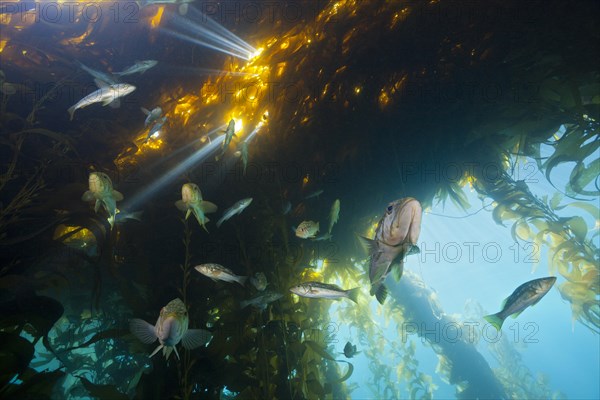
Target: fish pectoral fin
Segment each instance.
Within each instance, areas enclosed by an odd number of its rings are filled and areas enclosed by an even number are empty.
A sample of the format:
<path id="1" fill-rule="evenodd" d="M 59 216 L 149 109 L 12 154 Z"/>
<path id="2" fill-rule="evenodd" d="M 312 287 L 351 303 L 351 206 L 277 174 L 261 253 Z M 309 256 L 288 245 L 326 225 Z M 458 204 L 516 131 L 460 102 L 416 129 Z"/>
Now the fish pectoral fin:
<path id="1" fill-rule="evenodd" d="M 359 235 L 358 237 L 361 244 L 367 253 L 370 255 L 374 253 L 379 252 L 378 246 L 378 242 L 375 240 L 366 238 L 366 237 Z"/>
<path id="2" fill-rule="evenodd" d="M 140 107 L 141 111 L 146 115 L 150 115 L 150 111 L 147 109 L 143 107 Z"/>
<path id="3" fill-rule="evenodd" d="M 213 203 L 209 201 L 201 201 L 199 206 L 204 213 L 213 213 L 217 211 L 218 207 Z"/>
<path id="4" fill-rule="evenodd" d="M 174 203 L 177 208 L 181 211 L 187 211 L 188 209 L 183 200 L 179 200 Z"/>
<path id="5" fill-rule="evenodd" d="M 94 195 L 91 191 L 87 190 L 82 196 L 82 201 L 87 202 L 91 201 L 94 199 Z"/>
<path id="6" fill-rule="evenodd" d="M 94 209 L 96 213 L 97 213 L 100 208 L 100 207 L 102 203 L 103 202 L 99 199 L 96 199 L 95 205 Z"/>
<path id="7" fill-rule="evenodd" d="M 404 264 L 403 260 L 398 261 L 400 262 L 395 263 L 390 266 L 390 270 L 395 280 L 398 281 L 401 279 L 403 272 L 403 268 Z"/>
<path id="8" fill-rule="evenodd" d="M 123 194 L 116 190 L 113 190 L 112 193 L 115 200 L 116 201 L 122 201 L 124 198 Z"/>
<path id="9" fill-rule="evenodd" d="M 116 109 L 120 107 L 120 101 L 118 98 L 114 100 L 109 102 L 108 104 L 110 108 Z M 103 105 L 105 105 L 104 103 Z"/>
<path id="10" fill-rule="evenodd" d="M 183 347 L 189 350 L 194 349 L 207 344 L 212 339 L 212 335 L 209 331 L 202 329 L 189 329 L 182 338 L 181 341 Z"/>
<path id="11" fill-rule="evenodd" d="M 382 305 L 383 305 L 387 297 L 388 291 L 387 293 L 387 288 L 382 284 L 377 290 L 375 294 L 375 296 L 378 302 Z"/>
<path id="12" fill-rule="evenodd" d="M 143 320 L 139 319 L 132 319 L 129 323 L 129 327 L 132 334 L 138 338 L 142 343 L 147 344 L 153 343 L 157 338 L 155 328 L 154 326 Z"/>

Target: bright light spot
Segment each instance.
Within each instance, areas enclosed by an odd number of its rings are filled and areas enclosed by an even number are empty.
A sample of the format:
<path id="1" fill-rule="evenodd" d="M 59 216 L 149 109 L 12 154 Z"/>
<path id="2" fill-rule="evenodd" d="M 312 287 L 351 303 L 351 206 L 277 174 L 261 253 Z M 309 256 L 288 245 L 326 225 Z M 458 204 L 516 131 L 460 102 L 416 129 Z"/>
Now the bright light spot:
<path id="1" fill-rule="evenodd" d="M 264 49 L 262 46 L 255 51 L 254 52 L 249 54 L 249 61 L 251 61 L 258 57 L 264 50 Z"/>
<path id="2" fill-rule="evenodd" d="M 151 136 L 151 138 L 155 138 L 154 139 L 159 137 L 161 133 L 159 129 L 158 131 L 154 132 Z"/>
<path id="3" fill-rule="evenodd" d="M 359 94 L 361 92 L 361 88 L 360 86 L 356 86 L 354 89 L 355 94 Z"/>
<path id="4" fill-rule="evenodd" d="M 243 121 L 241 119 L 237 119 L 236 121 L 235 119 L 235 127 L 234 131 L 236 134 L 242 130 L 243 128 Z"/>

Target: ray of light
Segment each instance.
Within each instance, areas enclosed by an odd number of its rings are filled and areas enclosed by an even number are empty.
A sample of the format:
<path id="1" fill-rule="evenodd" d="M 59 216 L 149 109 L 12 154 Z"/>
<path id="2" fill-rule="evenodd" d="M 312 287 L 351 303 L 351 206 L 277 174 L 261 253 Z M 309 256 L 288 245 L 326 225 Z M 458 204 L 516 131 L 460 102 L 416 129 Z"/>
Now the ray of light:
<path id="1" fill-rule="evenodd" d="M 172 169 L 164 174 L 140 192 L 123 202 L 123 209 L 131 210 L 141 206 L 142 204 L 154 195 L 161 189 L 176 179 L 176 178 L 187 170 L 206 160 L 210 155 L 220 147 L 224 139 L 225 135 L 220 135 L 211 142 L 195 152 Z"/>

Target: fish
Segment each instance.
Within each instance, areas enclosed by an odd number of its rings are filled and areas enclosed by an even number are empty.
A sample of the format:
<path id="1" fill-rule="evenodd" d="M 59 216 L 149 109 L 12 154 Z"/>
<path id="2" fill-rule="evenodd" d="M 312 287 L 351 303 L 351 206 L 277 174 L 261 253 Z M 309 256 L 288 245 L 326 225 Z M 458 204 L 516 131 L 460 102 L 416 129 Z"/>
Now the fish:
<path id="1" fill-rule="evenodd" d="M 217 160 L 222 156 L 224 155 L 228 148 L 235 133 L 235 120 L 232 118 L 229 122 L 227 127 L 225 131 L 225 138 L 222 144 L 222 149 L 221 154 L 217 156 Z"/>
<path id="2" fill-rule="evenodd" d="M 219 228 L 223 222 L 229 219 L 235 215 L 239 215 L 243 210 L 251 204 L 253 198 L 246 198 L 236 202 L 233 206 L 226 210 L 221 218 L 220 218 L 216 224 Z"/>
<path id="3" fill-rule="evenodd" d="M 251 283 L 256 289 L 260 291 L 264 291 L 266 288 L 268 284 L 265 274 L 261 272 L 257 272 L 254 276 L 249 279 Z"/>
<path id="4" fill-rule="evenodd" d="M 300 238 L 306 239 L 309 238 L 314 238 L 316 234 L 319 230 L 319 222 L 311 221 L 302 221 L 298 226 L 295 231 L 295 235 Z"/>
<path id="5" fill-rule="evenodd" d="M 154 342 L 158 339 L 160 345 L 149 355 L 152 357 L 162 349 L 164 356 L 167 360 L 173 350 L 179 360 L 180 358 L 175 346 L 181 342 L 184 348 L 191 350 L 207 344 L 212 339 L 212 335 L 209 331 L 201 329 L 189 329 L 189 319 L 187 310 L 182 300 L 177 297 L 161 309 L 157 322 L 154 326 L 143 320 L 135 318 L 129 321 L 129 327 L 132 334 L 145 344 L 150 344 Z"/>
<path id="6" fill-rule="evenodd" d="M 349 340 L 345 345 L 343 353 L 347 358 L 351 358 L 355 355 L 359 354 L 360 352 L 357 351 L 357 349 L 356 345 L 352 345 L 352 344 Z"/>
<path id="7" fill-rule="evenodd" d="M 211 202 L 203 200 L 199 187 L 193 183 L 187 183 L 182 186 L 182 199 L 175 202 L 175 206 L 182 211 L 186 211 L 186 219 L 193 213 L 199 224 L 203 227 L 206 232 L 208 232 L 205 224 L 210 221 L 204 214 L 217 212 L 217 206 Z"/>
<path id="8" fill-rule="evenodd" d="M 119 83 L 119 81 L 113 74 L 101 72 L 88 67 L 81 62 L 77 61 L 78 66 L 92 76 L 95 80 L 97 85 L 99 80 L 107 85 L 115 85 Z"/>
<path id="9" fill-rule="evenodd" d="M 97 82 L 101 87 L 97 90 L 89 94 L 80 100 L 74 105 L 68 109 L 70 116 L 70 120 L 73 120 L 74 112 L 78 109 L 84 108 L 95 103 L 100 103 L 104 106 L 108 105 L 112 103 L 114 106 L 118 106 L 118 99 L 129 94 L 134 91 L 137 87 L 125 83 L 121 83 L 112 85 L 107 85 L 97 81 Z"/>
<path id="10" fill-rule="evenodd" d="M 118 224 L 122 224 L 134 220 L 140 222 L 142 221 L 143 210 L 139 210 L 141 211 L 129 212 L 124 212 L 122 211 L 117 213 L 115 218 L 115 222 Z"/>
<path id="11" fill-rule="evenodd" d="M 375 295 L 379 303 L 383 304 L 388 294 L 384 282 L 390 270 L 393 269 L 397 280 L 401 279 L 405 256 L 418 253 L 419 249 L 416 245 L 420 231 L 422 208 L 420 204 L 416 199 L 408 197 L 389 203 L 385 213 L 378 223 L 374 239 L 361 238 L 365 243 L 369 253 L 369 276 L 371 284 L 370 294 Z"/>
<path id="12" fill-rule="evenodd" d="M 241 156 L 243 167 L 243 174 L 245 175 L 249 156 L 248 143 L 244 140 L 241 144 Z"/>
<path id="13" fill-rule="evenodd" d="M 305 197 L 304 198 L 305 200 L 317 197 L 317 198 L 325 191 L 321 189 L 314 191 Z"/>
<path id="14" fill-rule="evenodd" d="M 160 131 L 164 125 L 167 120 L 167 116 L 161 118 L 156 122 L 154 124 L 150 129 L 143 143 L 146 143 L 150 138 L 160 135 Z"/>
<path id="15" fill-rule="evenodd" d="M 206 276 L 210 278 L 214 281 L 221 280 L 227 282 L 236 282 L 243 286 L 248 278 L 247 276 L 240 276 L 236 275 L 229 269 L 219 264 L 211 263 L 206 263 L 194 267 L 197 271 Z"/>
<path id="16" fill-rule="evenodd" d="M 345 290 L 336 285 L 312 281 L 299 284 L 289 289 L 291 292 L 299 296 L 311 298 L 323 298 L 330 299 L 347 298 L 356 303 L 360 288 L 359 287 L 351 289 Z"/>
<path id="17" fill-rule="evenodd" d="M 141 111 L 146 115 L 145 123 L 145 127 L 149 126 L 151 124 L 159 119 L 162 115 L 163 109 L 159 106 L 158 106 L 151 110 L 151 111 L 143 107 L 140 107 Z"/>
<path id="18" fill-rule="evenodd" d="M 317 241 L 331 240 L 333 236 L 329 233 L 325 233 L 325 234 L 320 235 L 312 239 L 312 240 Z"/>
<path id="19" fill-rule="evenodd" d="M 114 75 L 121 76 L 132 75 L 130 74 L 138 73 L 142 74 L 146 71 L 152 68 L 158 64 L 158 61 L 154 60 L 149 60 L 137 61 L 137 59 L 133 65 L 120 72 L 115 72 Z"/>
<path id="20" fill-rule="evenodd" d="M 328 233 L 331 234 L 332 229 L 335 223 L 337 223 L 339 219 L 340 205 L 340 200 L 336 199 L 332 205 L 329 216 L 329 222 Z"/>
<path id="21" fill-rule="evenodd" d="M 528 307 L 537 304 L 549 291 L 556 281 L 556 277 L 551 276 L 532 280 L 525 283 L 516 288 L 511 295 L 504 300 L 501 311 L 495 314 L 484 316 L 484 319 L 500 331 L 504 321 L 510 314 L 515 318 Z"/>
<path id="22" fill-rule="evenodd" d="M 243 308 L 248 307 L 246 306 L 251 305 L 261 310 L 265 310 L 267 308 L 268 304 L 278 300 L 284 296 L 282 294 L 270 291 L 266 291 L 248 300 L 242 301 L 240 303 L 240 307 Z"/>
<path id="23" fill-rule="evenodd" d="M 178 11 L 181 16 L 186 15 L 189 8 L 189 4 L 195 0 L 141 0 L 140 3 L 141 7 L 152 5 L 169 4 L 179 4 Z"/>
<path id="24" fill-rule="evenodd" d="M 292 205 L 290 201 L 286 200 L 282 205 L 282 214 L 285 215 L 289 213 L 291 211 Z"/>
<path id="25" fill-rule="evenodd" d="M 91 172 L 88 180 L 89 186 L 89 190 L 84 193 L 82 197 L 83 201 L 87 202 L 95 200 L 94 210 L 97 214 L 101 204 L 109 215 L 108 221 L 112 229 L 113 228 L 118 210 L 115 203 L 124 199 L 123 195 L 119 192 L 113 189 L 112 181 L 107 174 L 100 172 Z"/>

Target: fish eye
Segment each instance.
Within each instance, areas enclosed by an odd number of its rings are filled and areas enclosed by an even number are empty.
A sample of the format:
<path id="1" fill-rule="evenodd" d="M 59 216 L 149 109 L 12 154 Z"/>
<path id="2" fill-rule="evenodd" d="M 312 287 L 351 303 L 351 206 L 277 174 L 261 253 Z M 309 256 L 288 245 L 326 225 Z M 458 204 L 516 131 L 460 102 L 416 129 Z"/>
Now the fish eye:
<path id="1" fill-rule="evenodd" d="M 390 204 L 387 208 L 387 212 L 388 214 L 392 212 L 393 208 L 392 204 L 391 206 Z"/>

